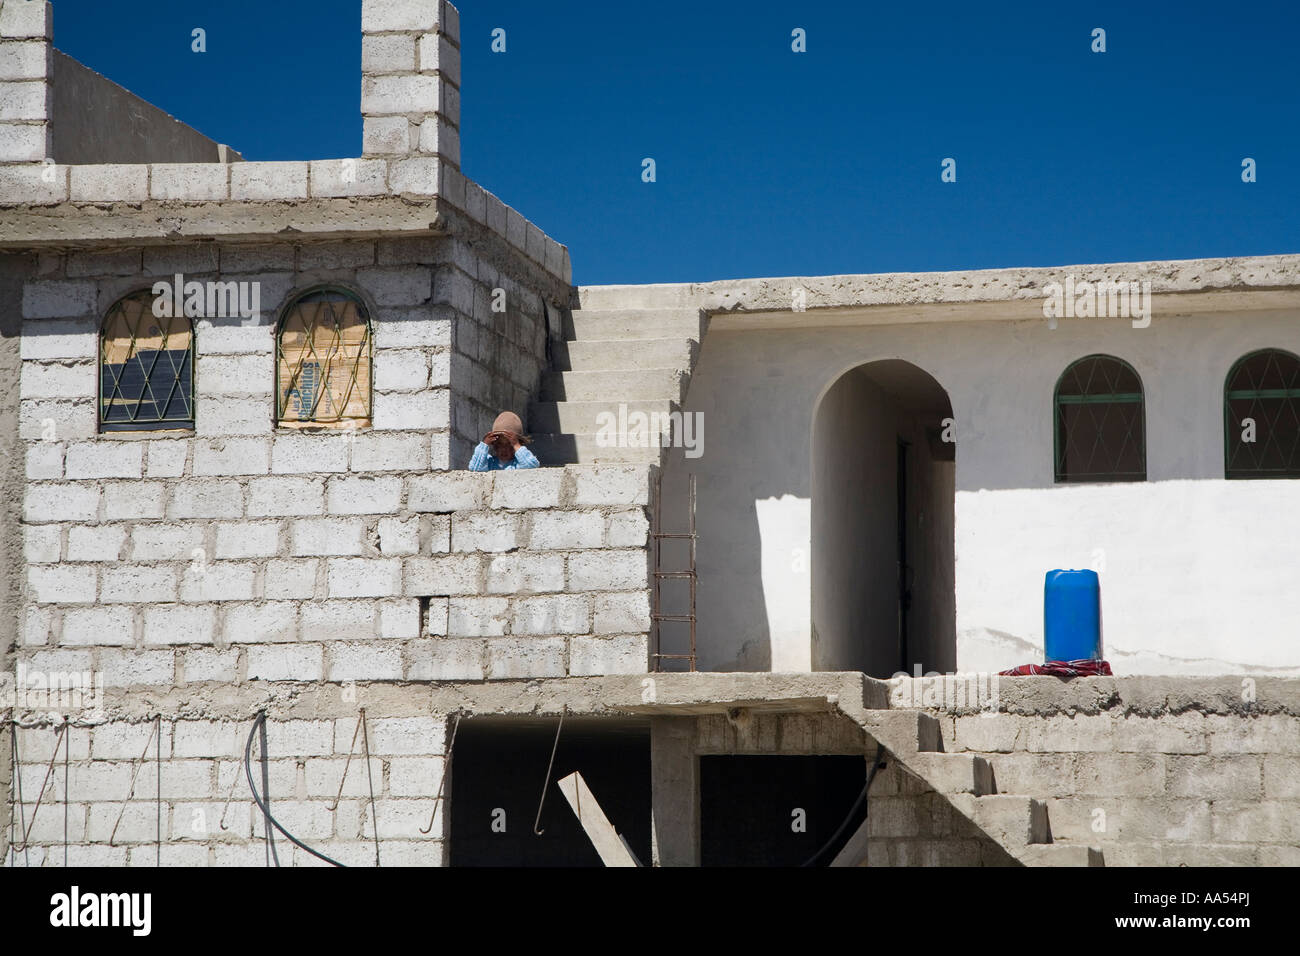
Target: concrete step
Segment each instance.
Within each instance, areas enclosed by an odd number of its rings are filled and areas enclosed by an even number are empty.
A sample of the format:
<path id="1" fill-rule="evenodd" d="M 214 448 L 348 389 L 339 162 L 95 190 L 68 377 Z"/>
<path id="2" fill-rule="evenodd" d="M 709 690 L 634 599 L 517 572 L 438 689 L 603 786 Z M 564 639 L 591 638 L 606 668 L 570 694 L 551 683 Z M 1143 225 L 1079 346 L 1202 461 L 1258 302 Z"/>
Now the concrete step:
<path id="1" fill-rule="evenodd" d="M 919 776 L 939 793 L 948 794 L 964 793 L 979 796 L 995 793 L 992 767 L 986 759 L 978 755 L 919 752 L 901 761 L 904 768 Z"/>
<path id="2" fill-rule="evenodd" d="M 616 407 L 619 402 L 649 401 L 680 401 L 684 396 L 689 380 L 689 372 L 671 368 L 636 368 L 619 370 L 547 372 L 542 378 L 540 401 L 569 402 L 613 402 Z"/>
<path id="3" fill-rule="evenodd" d="M 1101 848 L 1076 844 L 1050 843 L 1052 844 L 1032 844 L 1016 855 L 1020 862 L 1026 866 L 1085 867 L 1105 867 L 1104 853 Z"/>
<path id="4" fill-rule="evenodd" d="M 627 339 L 653 339 L 676 338 L 701 340 L 702 318 L 698 309 L 621 309 L 602 310 L 583 309 L 572 313 L 564 328 L 564 339 L 583 341 L 603 341 Z"/>
<path id="5" fill-rule="evenodd" d="M 931 752 L 940 751 L 942 739 L 938 720 L 933 716 L 918 710 L 869 710 L 860 722 L 869 736 L 892 752 L 905 764 L 909 755 L 918 751 Z"/>
<path id="6" fill-rule="evenodd" d="M 1047 806 L 1043 801 L 1020 795 L 993 795 L 979 796 L 963 793 L 945 795 L 949 802 L 1013 855 L 1028 844 L 1051 843 L 1051 837 Z"/>
<path id="7" fill-rule="evenodd" d="M 662 450 L 657 446 L 643 447 L 600 447 L 594 435 L 558 434 L 533 435 L 531 449 L 544 466 L 571 464 L 622 463 L 660 463 Z"/>
<path id="8" fill-rule="evenodd" d="M 644 339 L 618 339 L 558 342 L 553 347 L 554 368 L 560 371 L 600 371 L 604 370 L 665 368 L 691 370 L 698 356 L 699 344 L 697 340 L 682 337 Z"/>
<path id="9" fill-rule="evenodd" d="M 550 434 L 597 435 L 608 420 L 616 431 L 626 425 L 631 437 L 640 431 L 636 413 L 645 414 L 647 425 L 653 425 L 655 420 L 650 416 L 658 415 L 661 429 L 666 428 L 667 414 L 674 410 L 680 410 L 679 404 L 665 399 L 660 401 L 595 401 L 535 402 L 530 405 L 529 425 L 535 434 Z M 620 419 L 620 405 L 626 405 L 626 419 Z"/>

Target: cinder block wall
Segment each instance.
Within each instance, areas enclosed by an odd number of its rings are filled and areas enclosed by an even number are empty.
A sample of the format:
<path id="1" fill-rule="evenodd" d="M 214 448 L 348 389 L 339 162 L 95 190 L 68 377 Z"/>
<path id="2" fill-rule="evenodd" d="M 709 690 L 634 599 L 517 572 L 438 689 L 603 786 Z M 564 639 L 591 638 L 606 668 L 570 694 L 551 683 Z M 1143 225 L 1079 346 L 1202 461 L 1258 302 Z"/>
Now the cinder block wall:
<path id="1" fill-rule="evenodd" d="M 1103 847 L 1107 866 L 1140 865 L 1300 865 L 1300 681 L 1262 678 L 1097 678 L 1067 682 L 1041 677 L 1000 679 L 998 711 L 988 716 L 931 698 L 929 707 L 940 719 L 946 751 L 979 753 L 990 760 L 999 792 L 1020 794 L 1046 800 L 1053 837 Z M 924 680 L 891 681 L 896 695 L 925 702 Z"/>

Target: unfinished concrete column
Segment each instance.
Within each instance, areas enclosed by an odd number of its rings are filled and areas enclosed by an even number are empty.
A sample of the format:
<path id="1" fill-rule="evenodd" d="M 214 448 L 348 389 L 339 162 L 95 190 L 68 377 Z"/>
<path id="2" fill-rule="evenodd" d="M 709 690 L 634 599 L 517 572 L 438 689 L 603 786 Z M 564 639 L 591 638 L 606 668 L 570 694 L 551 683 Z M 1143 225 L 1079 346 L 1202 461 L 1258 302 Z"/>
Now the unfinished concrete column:
<path id="1" fill-rule="evenodd" d="M 700 862 L 700 818 L 698 761 L 694 751 L 695 722 L 693 718 L 654 718 L 651 722 L 652 815 L 652 853 L 654 866 L 698 866 Z"/>
<path id="2" fill-rule="evenodd" d="M 460 73 L 459 14 L 455 7 L 441 0 L 364 0 L 362 11 L 362 75 L 363 152 L 364 156 L 434 156 L 458 170 L 460 165 Z"/>
<path id="3" fill-rule="evenodd" d="M 0 163 L 42 163 L 51 155 L 51 127 L 49 111 L 52 71 L 52 5 L 44 0 L 0 0 Z"/>

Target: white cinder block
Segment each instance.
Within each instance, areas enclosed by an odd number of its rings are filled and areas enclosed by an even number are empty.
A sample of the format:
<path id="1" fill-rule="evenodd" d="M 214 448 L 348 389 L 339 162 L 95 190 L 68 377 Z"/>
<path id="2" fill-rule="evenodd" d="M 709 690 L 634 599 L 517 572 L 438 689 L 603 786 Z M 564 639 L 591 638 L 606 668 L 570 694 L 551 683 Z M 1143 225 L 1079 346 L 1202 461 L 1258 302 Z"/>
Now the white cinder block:
<path id="1" fill-rule="evenodd" d="M 183 601 L 192 602 L 253 600 L 256 596 L 256 579 L 257 565 L 250 563 L 215 562 L 200 564 L 191 564 L 186 567 L 180 586 L 180 596 Z"/>
<path id="2" fill-rule="evenodd" d="M 64 612 L 60 642 L 64 645 L 77 645 L 118 646 L 134 644 L 134 610 L 126 607 L 90 607 L 69 609 Z"/>
<path id="3" fill-rule="evenodd" d="M 605 546 L 619 548 L 629 547 L 638 548 L 645 547 L 649 539 L 649 523 L 644 509 L 634 509 L 614 513 L 608 517 L 606 527 Z"/>
<path id="4" fill-rule="evenodd" d="M 123 481 L 119 482 L 107 482 L 102 485 L 104 520 L 159 519 L 163 517 L 166 501 L 166 484 L 156 481 Z"/>
<path id="5" fill-rule="evenodd" d="M 372 754 L 381 756 L 392 755 L 427 755 L 444 753 L 446 739 L 446 720 L 440 717 L 394 717 L 371 719 L 368 729 Z M 346 752 L 347 745 L 346 741 L 339 747 L 340 738 L 345 732 L 350 739 L 353 728 L 347 719 L 335 721 L 335 752 Z"/>
<path id="6" fill-rule="evenodd" d="M 565 640 L 561 638 L 504 638 L 487 640 L 487 680 L 555 677 L 565 676 Z"/>
<path id="7" fill-rule="evenodd" d="M 222 624 L 223 639 L 228 643 L 243 643 L 254 644 L 296 640 L 298 624 L 298 605 L 291 601 L 271 601 L 259 604 L 240 604 L 227 606 L 224 612 Z"/>
<path id="8" fill-rule="evenodd" d="M 370 433 L 362 433 L 357 436 L 353 444 L 351 466 L 353 472 L 400 471 L 423 471 L 426 467 L 429 454 L 429 437 L 423 434 L 393 435 Z"/>
<path id="9" fill-rule="evenodd" d="M 211 354 L 245 354 L 254 353 L 269 354 L 273 352 L 274 339 L 272 326 L 266 322 L 246 325 L 239 321 L 231 322 L 214 322 L 200 320 L 196 329 L 195 348 L 200 356 Z M 275 307 L 262 292 L 260 304 L 264 310 Z M 261 281 L 262 276 L 241 277 L 241 281 Z M 273 409 L 268 412 L 263 402 L 263 410 L 269 423 Z M 207 403 L 199 402 L 200 407 Z"/>
<path id="10" fill-rule="evenodd" d="M 301 639 L 310 641 L 323 640 L 355 640 L 368 639 L 374 635 L 376 606 L 375 602 L 367 600 L 332 600 L 306 603 L 301 607 Z"/>
<path id="11" fill-rule="evenodd" d="M 100 489 L 92 484 L 42 483 L 27 486 L 24 504 L 24 521 L 28 523 L 38 523 L 60 521 L 92 521 L 96 519 L 100 500 Z"/>
<path id="12" fill-rule="evenodd" d="M 70 197 L 72 202 L 139 202 L 149 199 L 148 166 L 140 164 L 104 164 L 100 165 L 74 165 L 70 167 Z"/>
<path id="13" fill-rule="evenodd" d="M 58 400 L 24 400 L 20 402 L 19 429 L 20 438 L 35 441 L 65 441 L 94 437 L 97 427 L 97 413 L 95 403 L 91 401 Z"/>
<path id="14" fill-rule="evenodd" d="M 305 199 L 308 195 L 308 166 L 306 162 L 243 162 L 230 165 L 230 199 L 235 200 L 266 200 Z"/>
<path id="15" fill-rule="evenodd" d="M 520 520 L 518 516 L 500 512 L 472 512 L 452 515 L 452 550 L 458 552 L 501 552 L 514 550 L 520 546 Z"/>
<path id="16" fill-rule="evenodd" d="M 201 436 L 246 435 L 269 435 L 272 431 L 272 417 L 273 407 L 265 398 L 222 398 L 210 397 L 196 403 L 195 432 Z M 201 330 L 198 337 L 202 338 L 204 334 Z"/>
<path id="17" fill-rule="evenodd" d="M 563 469 L 553 468 L 514 470 L 498 472 L 494 477 L 491 501 L 491 508 L 514 509 L 533 509 L 558 507 L 565 473 Z"/>
<path id="18" fill-rule="evenodd" d="M 152 164 L 151 169 L 150 195 L 153 199 L 196 201 L 225 200 L 230 196 L 228 183 L 230 164 L 218 163 L 185 163 L 181 164 Z"/>
<path id="19" fill-rule="evenodd" d="M 226 721 L 181 720 L 174 723 L 173 752 L 174 757 L 210 758 L 243 756 L 249 725 L 240 722 Z"/>
<path id="20" fill-rule="evenodd" d="M 317 515 L 324 514 L 324 479 L 285 477 L 255 478 L 248 483 L 248 516 L 253 517 L 262 516 L 287 517 Z"/>
<path id="21" fill-rule="evenodd" d="M 444 638 L 430 641 L 430 654 L 425 666 L 412 669 L 412 679 L 442 680 L 483 680 L 486 676 L 485 642 L 480 640 Z"/>
<path id="22" fill-rule="evenodd" d="M 594 630 L 596 634 L 632 634 L 648 632 L 650 625 L 650 603 L 648 590 L 622 593 L 600 594 L 595 595 Z"/>
<path id="23" fill-rule="evenodd" d="M 410 122 L 403 114 L 390 116 L 363 116 L 363 151 L 367 156 L 406 155 L 411 151 L 411 143 L 412 131 Z"/>
<path id="24" fill-rule="evenodd" d="M 147 462 L 144 474 L 150 478 L 171 478 L 183 476 L 190 443 L 186 440 L 161 440 L 147 442 Z"/>
<path id="25" fill-rule="evenodd" d="M 263 594 L 268 600 L 283 599 L 309 599 L 315 596 L 316 584 L 319 562 L 313 559 L 302 560 L 273 560 L 267 563 L 263 584 Z"/>
<path id="26" fill-rule="evenodd" d="M 38 442 L 26 444 L 26 477 L 30 480 L 59 479 L 63 477 L 65 446 L 62 442 Z"/>
<path id="27" fill-rule="evenodd" d="M 585 595 L 562 595 L 544 597 L 524 598 L 515 602 L 511 630 L 515 635 L 542 634 L 578 634 L 591 633 L 591 599 Z"/>
<path id="28" fill-rule="evenodd" d="M 382 314 L 373 334 L 377 352 L 390 348 L 394 349 L 432 347 L 447 347 L 451 346 L 452 330 L 451 320 L 444 318 L 428 318 L 428 310 L 414 310 L 414 314 Z M 30 357 L 25 352 L 23 358 Z"/>
<path id="29" fill-rule="evenodd" d="M 449 473 L 422 475 L 409 479 L 408 508 L 412 511 L 442 513 L 472 510 L 484 507 L 485 502 L 492 491 L 493 473 L 450 472 Z"/>
<path id="30" fill-rule="evenodd" d="M 333 598 L 374 597 L 394 596 L 401 593 L 401 561 L 396 559 L 338 558 L 327 561 L 328 597 Z"/>
<path id="31" fill-rule="evenodd" d="M 365 533 L 365 522 L 358 518 L 317 518 L 294 520 L 290 529 L 290 553 L 296 556 L 356 556 L 363 553 L 363 540 Z"/>
<path id="32" fill-rule="evenodd" d="M 640 590 L 648 587 L 649 573 L 647 552 L 643 550 L 574 553 L 569 556 L 568 572 L 569 576 L 568 587 L 569 591 L 617 591 Z"/>
<path id="33" fill-rule="evenodd" d="M 101 441 L 97 442 L 75 442 L 68 445 L 65 467 L 67 477 L 71 479 L 104 478 L 140 478 L 143 474 L 143 444 L 138 442 L 119 441 Z"/>
<path id="34" fill-rule="evenodd" d="M 433 756 L 429 757 L 400 757 L 389 760 L 389 773 L 390 791 L 393 796 L 422 797 L 432 799 L 438 794 L 442 781 L 445 761 L 443 757 Z"/>
<path id="35" fill-rule="evenodd" d="M 374 265 L 376 254 L 375 242 L 370 240 L 344 240 L 340 241 L 314 242 L 300 246 L 298 253 L 298 271 L 315 270 L 351 269 L 361 266 Z"/>
<path id="36" fill-rule="evenodd" d="M 396 194 L 409 194 L 417 196 L 429 196 L 438 195 L 440 185 L 445 179 L 445 175 L 448 171 L 440 160 L 430 157 L 418 157 L 409 159 L 396 161 L 391 164 L 389 174 L 390 191 Z M 425 111 L 432 113 L 433 108 Z M 433 76 L 426 80 L 433 81 Z"/>
<path id="37" fill-rule="evenodd" d="M 379 76 L 362 76 L 361 106 L 363 115 L 386 115 L 420 113 L 431 114 L 437 112 L 442 98 L 441 84 L 437 77 L 425 75 L 383 75 Z"/>
<path id="38" fill-rule="evenodd" d="M 25 559 L 31 564 L 56 563 L 61 559 L 63 527 L 54 523 L 47 525 L 23 525 Z"/>
<path id="39" fill-rule="evenodd" d="M 12 203 L 21 202 L 27 205 L 54 205 L 68 200 L 68 167 L 51 164 L 35 164 L 0 166 L 0 203 Z M 39 151 L 41 155 L 32 159 L 44 159 L 45 137 L 37 131 L 37 142 L 26 144 L 23 150 Z"/>
<path id="40" fill-rule="evenodd" d="M 374 514 L 391 514 L 399 511 L 402 495 L 402 479 L 395 477 L 372 478 L 368 477 L 331 478 L 328 490 L 328 513 L 339 515 Z"/>
<path id="41" fill-rule="evenodd" d="M 373 368 L 376 389 L 380 391 L 412 391 L 426 389 L 429 384 L 429 367 L 428 354 L 425 350 L 409 349 L 378 349 L 374 355 Z"/>
<path id="42" fill-rule="evenodd" d="M 215 244 L 201 244 L 189 242 L 146 246 L 143 251 L 143 271 L 147 274 L 172 280 L 177 272 L 191 278 L 196 274 L 217 272 L 219 263 L 219 247 Z"/>
<path id="43" fill-rule="evenodd" d="M 104 676 L 105 685 L 109 687 L 154 686 L 170 686 L 174 684 L 175 672 L 174 652 L 170 650 L 154 650 L 142 651 L 106 649 L 99 652 L 100 669 Z"/>
<path id="44" fill-rule="evenodd" d="M 127 535 L 126 527 L 122 525 L 88 526 L 79 526 L 73 525 L 68 532 L 66 559 L 71 562 L 115 562 L 121 559 Z"/>
<path id="45" fill-rule="evenodd" d="M 605 533 L 605 518 L 600 511 L 561 511 L 543 512 L 539 511 L 532 514 L 532 524 L 529 547 L 536 550 L 547 550 L 558 549 L 573 550 L 601 548 Z"/>
<path id="46" fill-rule="evenodd" d="M 23 360 L 55 360 L 96 359 L 98 351 L 97 320 L 89 317 L 82 319 L 50 320 L 31 320 L 23 322 L 23 332 L 20 344 L 20 355 Z"/>
<path id="47" fill-rule="evenodd" d="M 21 374 L 21 398 L 64 398 L 77 399 L 95 395 L 97 382 L 97 369 L 94 363 L 84 362 L 69 363 L 46 363 L 24 362 Z"/>
<path id="48" fill-rule="evenodd" d="M 218 649 L 214 648 L 192 647 L 185 651 L 182 662 L 184 681 L 188 683 L 212 681 L 212 682 L 233 683 L 238 678 L 238 651 L 234 648 Z"/>
<path id="49" fill-rule="evenodd" d="M 537 554 L 519 553 L 496 555 L 488 562 L 486 591 L 496 594 L 550 593 L 564 591 L 564 556 L 560 554 Z"/>
<path id="50" fill-rule="evenodd" d="M 420 519 L 414 516 L 407 518 L 386 517 L 379 520 L 377 529 L 379 549 L 381 553 L 387 556 L 402 556 L 418 554 L 420 549 Z"/>
<path id="51" fill-rule="evenodd" d="M 73 318 L 94 314 L 96 307 L 96 287 L 94 281 L 84 280 L 45 279 L 29 281 L 23 285 L 22 317 L 26 319 Z"/>
<path id="52" fill-rule="evenodd" d="M 509 601 L 504 598 L 454 597 L 448 600 L 447 635 L 451 637 L 477 637 L 500 636 L 506 634 L 509 621 Z"/>
<path id="53" fill-rule="evenodd" d="M 320 198 L 377 195 L 384 195 L 387 190 L 386 180 L 387 166 L 382 160 L 372 160 L 355 158 L 337 160 L 319 160 L 310 162 L 311 196 Z M 375 152 L 367 148 L 366 153 Z"/>
<path id="54" fill-rule="evenodd" d="M 615 505 L 648 505 L 653 466 L 647 465 L 598 465 L 594 466 L 566 468 L 575 480 L 575 504 L 582 506 Z"/>
<path id="55" fill-rule="evenodd" d="M 227 559 L 271 557 L 279 553 L 280 525 L 276 521 L 254 521 L 224 524 L 217 525 L 215 552 L 216 559 Z"/>
<path id="56" fill-rule="evenodd" d="M 202 439 L 194 442 L 193 475 L 197 477 L 247 475 L 266 475 L 269 471 L 271 441 L 267 438 L 226 438 L 222 439 Z"/>
<path id="57" fill-rule="evenodd" d="M 410 31 L 432 31 L 438 26 L 441 3 L 437 0 L 362 0 L 362 33 Z"/>
<path id="58" fill-rule="evenodd" d="M 275 435 L 271 456 L 271 470 L 273 474 L 316 474 L 345 472 L 348 468 L 348 451 L 351 440 L 350 436 L 284 433 Z"/>
<path id="59" fill-rule="evenodd" d="M 379 637 L 391 639 L 414 639 L 420 637 L 420 615 L 419 602 L 415 600 L 402 600 L 385 603 L 380 606 Z"/>
<path id="60" fill-rule="evenodd" d="M 177 600 L 177 573 L 174 568 L 139 565 L 124 565 L 103 570 L 100 602 L 106 604 L 170 602 Z"/>
<path id="61" fill-rule="evenodd" d="M 0 37 L 9 38 L 29 38 L 48 39 L 52 38 L 52 5 L 36 0 L 36 2 L 6 2 L 0 5 Z"/>
<path id="62" fill-rule="evenodd" d="M 154 733 L 155 725 L 153 719 L 133 723 L 117 720 L 96 726 L 93 731 L 91 754 L 95 760 L 123 759 L 138 760 L 148 743 L 150 756 L 158 752 L 155 748 L 159 746 L 159 735 Z M 161 754 L 164 759 L 171 757 L 171 724 L 164 720 L 161 725 Z"/>
<path id="63" fill-rule="evenodd" d="M 171 519 L 214 518 L 238 518 L 243 514 L 244 492 L 238 481 L 215 479 L 195 479 L 173 485 L 166 515 Z"/>
<path id="64" fill-rule="evenodd" d="M 182 560 L 193 560 L 195 551 L 204 548 L 204 528 L 200 525 L 178 524 L 143 524 L 133 527 L 131 534 L 131 560 L 138 562 L 148 562 Z"/>
<path id="65" fill-rule="evenodd" d="M 439 596 L 481 594 L 481 557 L 477 554 L 463 554 L 432 557 L 410 557 L 404 559 L 404 593 L 408 596 Z"/>
<path id="66" fill-rule="evenodd" d="M 0 123 L 0 157 L 16 162 L 36 162 L 49 158 L 51 139 L 51 128 L 46 124 L 32 124 Z M 4 48 L 0 46 L 0 71 L 4 68 Z M 7 203 L 12 203 L 13 199 L 7 195 L 4 199 Z"/>
<path id="67" fill-rule="evenodd" d="M 461 60 L 459 49 L 452 44 L 446 35 L 439 33 L 428 33 L 419 38 L 419 47 L 420 69 L 425 72 L 436 70 L 452 83 L 460 85 Z"/>
<path id="68" fill-rule="evenodd" d="M 323 647 L 318 644 L 283 644 L 259 645 L 253 644 L 247 648 L 247 675 L 249 680 L 282 681 L 321 681 L 323 673 Z"/>
<path id="69" fill-rule="evenodd" d="M 357 270 L 357 282 L 370 293 L 378 306 L 418 306 L 430 301 L 433 290 L 433 272 L 430 267 L 418 266 L 378 266 Z"/>
<path id="70" fill-rule="evenodd" d="M 402 647 L 400 642 L 383 642 L 368 641 L 360 643 L 335 642 L 329 646 L 330 662 L 327 678 L 332 681 L 361 680 L 399 680 L 403 678 Z"/>
<path id="71" fill-rule="evenodd" d="M 268 722 L 268 748 L 276 748 L 300 758 L 312 756 L 321 757 L 331 755 L 333 751 L 335 722 L 331 720 L 286 720 Z"/>
<path id="72" fill-rule="evenodd" d="M 269 403 L 273 401 L 274 391 L 274 362 L 271 356 L 258 353 L 243 353 L 239 354 L 200 354 L 197 364 L 196 389 L 206 400 L 207 396 L 220 395 L 256 396 Z"/>
<path id="73" fill-rule="evenodd" d="M 211 606 L 161 605 L 144 608 L 144 641 L 146 645 L 163 645 L 199 643 L 206 644 L 213 642 L 216 632 L 216 608 Z"/>

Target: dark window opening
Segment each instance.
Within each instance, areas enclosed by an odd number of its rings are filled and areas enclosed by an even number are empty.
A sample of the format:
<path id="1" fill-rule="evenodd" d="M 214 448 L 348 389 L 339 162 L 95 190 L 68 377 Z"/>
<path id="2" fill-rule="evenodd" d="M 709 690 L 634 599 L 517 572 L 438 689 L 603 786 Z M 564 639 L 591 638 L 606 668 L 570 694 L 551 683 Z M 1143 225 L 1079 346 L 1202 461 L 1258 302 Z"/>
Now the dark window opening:
<path id="1" fill-rule="evenodd" d="M 277 421 L 282 427 L 316 427 L 349 428 L 370 425 L 371 415 L 372 338 L 369 318 L 363 304 L 352 294 L 338 289 L 320 289 L 298 297 L 280 319 L 276 337 Z"/>
<path id="2" fill-rule="evenodd" d="M 1055 479 L 1057 483 L 1143 481 L 1146 477 L 1144 418 L 1144 397 L 1140 378 L 1132 367 L 1118 358 L 1105 355 L 1091 355 L 1072 363 L 1059 378 L 1054 398 L 1055 430 Z"/>
<path id="3" fill-rule="evenodd" d="M 1225 477 L 1229 479 L 1300 478 L 1300 357 L 1282 350 L 1268 349 L 1247 354 L 1234 364 L 1225 381 L 1224 407 L 1225 423 Z"/>
<path id="4" fill-rule="evenodd" d="M 184 316 L 158 317 L 153 314 L 154 295 L 142 290 L 119 300 L 107 313 L 100 333 L 100 356 L 99 423 L 101 431 L 153 430 L 194 427 L 193 382 L 193 329 L 190 319 Z"/>

